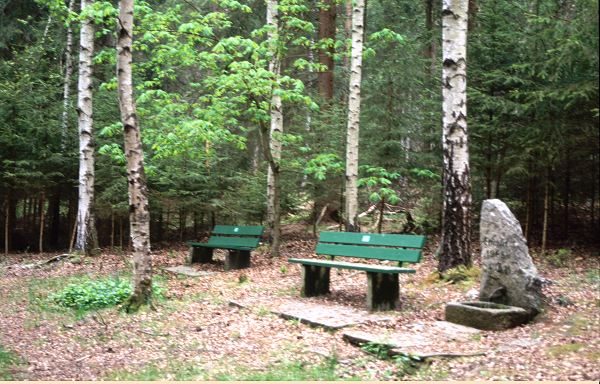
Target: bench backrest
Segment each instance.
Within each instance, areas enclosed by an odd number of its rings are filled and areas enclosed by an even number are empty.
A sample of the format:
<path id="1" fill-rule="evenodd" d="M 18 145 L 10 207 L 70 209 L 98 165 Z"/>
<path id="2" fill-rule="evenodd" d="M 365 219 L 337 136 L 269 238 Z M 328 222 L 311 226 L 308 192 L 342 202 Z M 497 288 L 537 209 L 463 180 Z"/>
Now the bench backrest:
<path id="1" fill-rule="evenodd" d="M 241 226 L 215 225 L 207 244 L 214 245 L 221 245 L 225 244 L 233 246 L 256 248 L 264 231 L 264 226 Z"/>
<path id="2" fill-rule="evenodd" d="M 319 241 L 316 248 L 316 253 L 324 255 L 386 260 L 402 262 L 416 263 L 420 261 L 423 245 L 424 247 L 426 237 L 419 235 L 387 234 L 357 233 L 351 232 L 320 232 Z"/>

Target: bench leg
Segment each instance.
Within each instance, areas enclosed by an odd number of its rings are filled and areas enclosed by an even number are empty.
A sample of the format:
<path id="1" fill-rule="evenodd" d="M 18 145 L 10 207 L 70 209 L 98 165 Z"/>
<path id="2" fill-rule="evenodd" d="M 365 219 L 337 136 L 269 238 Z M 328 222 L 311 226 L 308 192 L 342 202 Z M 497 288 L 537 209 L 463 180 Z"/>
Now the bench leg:
<path id="1" fill-rule="evenodd" d="M 190 247 L 188 259 L 188 264 L 197 263 L 208 263 L 213 261 L 213 248 L 195 247 Z"/>
<path id="2" fill-rule="evenodd" d="M 398 274 L 379 273 L 367 272 L 368 285 L 367 300 L 367 306 L 370 311 L 382 311 L 395 309 L 399 296 L 399 281 Z"/>
<path id="3" fill-rule="evenodd" d="M 302 265 L 303 286 L 300 294 L 304 297 L 309 297 L 323 295 L 329 293 L 330 275 L 330 267 L 325 267 L 309 265 Z"/>
<path id="4" fill-rule="evenodd" d="M 250 251 L 246 250 L 230 250 L 226 256 L 225 263 L 225 270 L 233 270 L 246 268 L 250 267 Z"/>

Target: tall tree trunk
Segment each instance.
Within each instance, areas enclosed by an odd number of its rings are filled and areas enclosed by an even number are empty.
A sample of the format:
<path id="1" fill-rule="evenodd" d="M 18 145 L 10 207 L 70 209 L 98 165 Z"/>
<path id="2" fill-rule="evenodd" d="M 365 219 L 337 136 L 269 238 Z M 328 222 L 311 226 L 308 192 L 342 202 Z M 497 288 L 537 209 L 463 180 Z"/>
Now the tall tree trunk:
<path id="1" fill-rule="evenodd" d="M 281 60 L 278 47 L 279 31 L 279 25 L 278 0 L 269 0 L 267 3 L 267 23 L 270 27 L 268 35 L 272 57 L 269 63 L 269 69 L 274 75 L 274 81 L 270 112 L 270 125 L 268 145 L 268 153 L 266 157 L 268 161 L 267 188 L 267 217 L 268 235 L 271 245 L 271 256 L 275 257 L 279 256 L 281 230 L 280 225 L 281 216 L 280 197 L 281 193 L 280 176 L 280 165 L 282 144 L 281 141 L 281 136 L 283 132 L 283 124 L 282 103 L 281 98 L 277 93 L 278 84 L 281 71 Z"/>
<path id="2" fill-rule="evenodd" d="M 142 144 L 137 118 L 132 77 L 132 57 L 134 0 L 120 0 L 117 27 L 117 75 L 119 104 L 124 132 L 124 148 L 127 164 L 130 222 L 130 237 L 133 247 L 133 292 L 126 305 L 127 311 L 136 311 L 142 305 L 151 304 L 152 294 L 152 262 L 150 252 L 150 240 L 149 225 L 150 221 Z"/>
<path id="3" fill-rule="evenodd" d="M 344 23 L 345 39 L 351 39 L 352 33 L 352 22 L 353 4 L 353 0 L 346 0 L 345 5 L 345 19 Z M 343 60 L 343 65 L 346 70 L 350 73 L 350 60 L 348 56 L 344 53 Z"/>
<path id="4" fill-rule="evenodd" d="M 541 254 L 545 254 L 547 245 L 548 223 L 549 214 L 550 206 L 549 208 L 550 202 L 550 166 L 546 170 L 545 184 L 544 189 L 544 198 L 543 221 L 542 235 Z"/>
<path id="5" fill-rule="evenodd" d="M 467 122 L 466 77 L 467 62 L 466 57 L 468 0 L 444 0 L 442 13 L 443 21 L 443 69 L 442 73 L 443 95 L 443 133 L 442 138 L 444 175 L 443 180 L 443 192 L 442 246 L 438 269 L 441 273 L 459 265 L 471 265 L 471 217 L 470 210 L 472 201 L 470 181 Z"/>
<path id="6" fill-rule="evenodd" d="M 571 190 L 571 164 L 570 151 L 567 146 L 565 166 L 565 181 L 563 197 L 564 215 L 562 222 L 563 222 L 562 234 L 565 239 L 569 239 L 570 200 Z"/>
<path id="7" fill-rule="evenodd" d="M 65 67 L 63 91 L 63 100 L 62 123 L 62 130 L 61 147 L 64 151 L 67 147 L 67 143 L 69 135 L 68 130 L 68 116 L 70 92 L 70 84 L 73 70 L 72 57 L 73 35 L 73 30 L 70 21 L 67 28 L 67 38 L 65 56 Z M 73 11 L 75 2 L 75 0 L 70 0 L 68 8 L 69 13 Z"/>
<path id="8" fill-rule="evenodd" d="M 40 211 L 39 209 L 40 215 L 39 237 L 39 240 L 38 247 L 39 253 L 43 253 L 43 246 L 45 222 L 45 208 L 44 210 L 45 202 L 45 192 L 42 191 L 41 195 L 40 196 Z"/>
<path id="9" fill-rule="evenodd" d="M 318 55 L 320 64 L 326 67 L 326 71 L 320 71 L 318 75 L 318 84 L 319 94 L 326 102 L 330 102 L 333 98 L 334 84 L 334 63 L 333 56 L 335 51 L 334 46 L 336 30 L 336 0 L 325 0 L 321 2 L 321 7 L 319 10 L 319 33 L 318 37 L 321 42 L 326 39 L 331 40 L 329 45 L 324 49 L 320 49 Z"/>
<path id="10" fill-rule="evenodd" d="M 434 6 L 434 0 L 425 0 L 425 26 L 427 34 L 427 43 L 425 51 L 425 55 L 428 60 L 429 68 L 429 74 L 433 77 L 435 73 L 436 63 L 435 61 L 436 57 L 436 42 L 434 30 L 433 12 Z"/>
<path id="11" fill-rule="evenodd" d="M 358 160 L 359 138 L 361 95 L 362 60 L 364 25 L 364 12 L 365 0 L 356 0 L 353 7 L 352 28 L 352 40 L 351 69 L 349 87 L 348 112 L 347 138 L 346 149 L 346 174 L 345 191 L 346 231 L 351 232 L 355 232 L 359 230 L 358 219 Z"/>
<path id="12" fill-rule="evenodd" d="M 92 60 L 94 49 L 94 30 L 92 18 L 86 18 L 82 21 L 80 35 L 79 74 L 78 85 L 78 106 L 79 152 L 79 186 L 78 227 L 75 249 L 90 255 L 98 248 L 98 242 L 93 208 L 94 200 L 94 181 L 95 177 L 94 164 L 93 119 L 92 94 L 92 75 L 93 71 Z M 81 10 L 83 14 L 93 4 L 93 0 L 81 0 Z"/>
<path id="13" fill-rule="evenodd" d="M 531 164 L 529 159 L 528 161 L 528 183 L 527 192 L 526 211 L 525 226 L 524 231 L 524 235 L 527 241 L 530 242 L 530 234 L 532 215 L 532 210 L 533 188 L 533 179 L 531 175 L 532 173 Z"/>
<path id="14" fill-rule="evenodd" d="M 60 215 L 61 193 L 61 185 L 57 185 L 53 187 L 53 191 L 50 201 L 49 199 L 48 215 L 50 216 L 49 235 L 49 239 L 48 243 L 51 247 L 56 249 L 58 247 L 60 234 Z"/>
<path id="15" fill-rule="evenodd" d="M 10 193 L 11 192 L 7 191 L 4 207 L 5 208 L 4 229 L 4 251 L 5 255 L 8 255 L 10 243 L 10 223 L 11 225 L 10 216 Z"/>

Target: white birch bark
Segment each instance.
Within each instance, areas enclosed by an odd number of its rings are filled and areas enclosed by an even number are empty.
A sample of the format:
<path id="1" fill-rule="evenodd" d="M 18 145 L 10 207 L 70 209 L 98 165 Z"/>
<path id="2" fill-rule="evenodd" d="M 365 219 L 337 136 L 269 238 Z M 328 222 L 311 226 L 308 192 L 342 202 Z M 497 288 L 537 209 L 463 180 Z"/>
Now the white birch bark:
<path id="1" fill-rule="evenodd" d="M 364 12 L 365 0 L 355 0 L 352 13 L 352 47 L 351 54 L 348 109 L 348 118 L 346 152 L 346 180 L 345 184 L 346 198 L 345 204 L 346 216 L 346 231 L 353 232 L 359 230 L 358 225 L 358 157 L 361 92 L 362 59 L 364 28 Z"/>
<path id="2" fill-rule="evenodd" d="M 124 132 L 124 147 L 127 166 L 129 201 L 131 242 L 133 247 L 133 291 L 126 306 L 128 311 L 135 311 L 142 305 L 151 304 L 152 294 L 152 262 L 150 254 L 150 237 L 149 226 L 150 220 L 141 136 L 136 113 L 136 106 L 133 92 L 132 71 L 132 53 L 134 4 L 134 0 L 119 0 L 119 14 L 117 24 L 117 74 L 119 105 Z"/>
<path id="3" fill-rule="evenodd" d="M 443 61 L 442 77 L 443 91 L 443 129 L 442 140 L 444 173 L 443 180 L 442 246 L 438 270 L 441 272 L 459 265 L 470 265 L 471 261 L 470 251 L 471 221 L 471 194 L 467 126 L 466 71 L 467 67 L 466 54 L 468 19 L 468 0 L 444 0 L 442 15 Z"/>
<path id="4" fill-rule="evenodd" d="M 77 235 L 75 249 L 90 255 L 98 247 L 93 208 L 94 200 L 94 183 L 95 179 L 94 164 L 94 152 L 93 131 L 92 76 L 93 72 L 92 59 L 94 51 L 94 31 L 93 22 L 90 18 L 86 18 L 81 22 L 80 38 L 78 92 L 78 101 L 77 105 L 79 140 L 79 195 L 77 225 Z M 82 13 L 93 4 L 93 0 L 81 0 L 81 9 Z"/>
<path id="5" fill-rule="evenodd" d="M 269 143 L 270 156 L 268 158 L 269 163 L 267 179 L 267 223 L 269 231 L 269 238 L 271 242 L 271 256 L 275 257 L 279 255 L 280 233 L 280 218 L 281 214 L 280 201 L 280 165 L 282 144 L 281 141 L 281 136 L 283 132 L 283 118 L 281 97 L 274 91 L 271 99 Z M 277 0 L 267 0 L 267 23 L 270 27 L 268 34 L 268 39 L 270 42 L 272 57 L 269 63 L 269 69 L 274 75 L 274 83 L 273 90 L 277 90 L 279 78 L 281 70 L 281 61 L 279 56 L 278 41 L 278 23 L 279 17 Z"/>
<path id="6" fill-rule="evenodd" d="M 67 28 L 67 37 L 65 55 L 65 67 L 63 91 L 63 100 L 62 123 L 62 129 L 61 148 L 66 151 L 68 136 L 68 116 L 70 92 L 70 84 L 73 70 L 72 57 L 73 35 L 72 23 L 70 21 Z M 73 12 L 75 0 L 70 0 L 69 2 L 68 9 L 69 13 Z"/>

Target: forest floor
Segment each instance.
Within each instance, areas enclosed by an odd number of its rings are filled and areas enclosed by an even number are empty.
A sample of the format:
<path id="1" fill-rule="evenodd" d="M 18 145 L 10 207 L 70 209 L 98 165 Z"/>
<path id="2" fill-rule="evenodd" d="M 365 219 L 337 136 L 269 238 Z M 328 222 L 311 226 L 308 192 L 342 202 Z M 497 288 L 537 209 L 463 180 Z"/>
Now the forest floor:
<path id="1" fill-rule="evenodd" d="M 280 318 L 261 305 L 242 308 L 230 305 L 231 301 L 259 301 L 268 305 L 291 300 L 361 311 L 365 308 L 366 278 L 361 272 L 342 270 L 332 273 L 331 293 L 324 297 L 305 299 L 298 297 L 301 284 L 300 266 L 287 263 L 286 257 L 307 257 L 314 254 L 315 239 L 300 225 L 285 227 L 281 259 L 269 258 L 265 248 L 253 252 L 251 269 L 223 271 L 223 253 L 217 251 L 214 264 L 193 265 L 195 269 L 214 273 L 198 277 L 187 277 L 166 272 L 163 268 L 184 264 L 187 249 L 183 246 L 153 252 L 156 277 L 165 292 L 153 311 L 149 309 L 133 315 L 126 314 L 115 307 L 80 314 L 60 307 L 49 298 L 69 284 L 89 277 L 130 276 L 129 256 L 120 252 L 105 252 L 99 256 L 53 263 L 31 268 L 31 264 L 54 255 L 12 254 L 0 260 L 0 380 L 352 380 L 600 380 L 600 262 L 597 252 L 583 249 L 555 252 L 556 257 L 542 259 L 532 252 L 540 274 L 553 282 L 544 288 L 546 309 L 529 324 L 506 331 L 481 331 L 463 343 L 453 343 L 453 353 L 484 351 L 485 355 L 455 358 L 434 358 L 419 362 L 404 358 L 379 358 L 373 348 L 359 348 L 342 339 L 343 330 L 333 331 Z M 445 302 L 470 300 L 479 287 L 478 278 L 454 284 L 431 277 L 436 265 L 433 255 L 438 239 L 429 239 L 422 263 L 414 265 L 417 274 L 401 277 L 401 309 L 382 313 L 386 321 L 369 321 L 353 326 L 351 330 L 380 334 L 405 331 L 416 324 L 428 324 L 443 319 Z"/>

